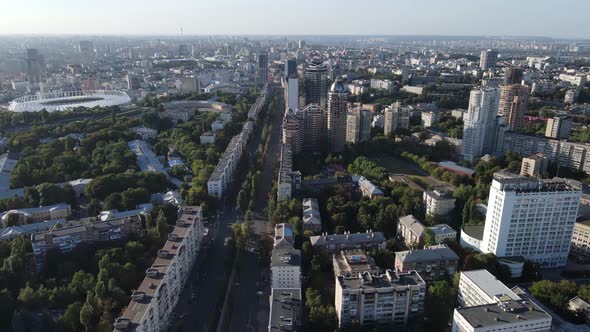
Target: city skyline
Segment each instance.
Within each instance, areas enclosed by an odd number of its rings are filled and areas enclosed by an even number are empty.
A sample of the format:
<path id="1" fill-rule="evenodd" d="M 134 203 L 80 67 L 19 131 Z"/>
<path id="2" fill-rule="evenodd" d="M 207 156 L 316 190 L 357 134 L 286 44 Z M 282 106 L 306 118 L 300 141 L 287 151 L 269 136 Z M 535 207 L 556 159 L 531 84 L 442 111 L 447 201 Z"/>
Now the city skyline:
<path id="1" fill-rule="evenodd" d="M 420 4 L 392 1 L 385 3 L 378 0 L 371 0 L 360 5 L 350 0 L 341 1 L 338 6 L 305 0 L 290 8 L 281 3 L 265 0 L 243 2 L 232 0 L 193 3 L 186 0 L 179 0 L 163 5 L 155 1 L 131 1 L 123 3 L 107 0 L 97 4 L 85 4 L 82 11 L 79 3 L 68 0 L 56 0 L 49 3 L 34 0 L 26 3 L 11 3 L 4 6 L 5 17 L 0 16 L 0 35 L 54 35 L 58 34 L 79 35 L 181 35 L 181 26 L 184 35 L 290 35 L 352 35 L 410 36 L 527 36 L 578 39 L 590 39 L 590 31 L 584 27 L 585 15 L 590 9 L 590 4 L 567 0 L 559 4 L 565 8 L 578 8 L 571 11 L 555 11 L 553 2 L 528 0 L 516 2 L 504 0 L 479 4 L 476 8 L 468 0 L 455 0 L 443 2 L 428 0 Z M 434 10 L 424 11 L 423 7 Z M 354 24 L 363 22 L 371 24 Z"/>

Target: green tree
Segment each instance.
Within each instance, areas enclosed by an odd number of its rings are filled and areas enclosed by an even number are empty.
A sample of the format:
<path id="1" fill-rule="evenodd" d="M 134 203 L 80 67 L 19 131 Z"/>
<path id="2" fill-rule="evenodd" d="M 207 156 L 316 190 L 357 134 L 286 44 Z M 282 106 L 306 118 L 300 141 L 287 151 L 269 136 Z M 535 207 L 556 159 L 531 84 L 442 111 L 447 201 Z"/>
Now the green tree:
<path id="1" fill-rule="evenodd" d="M 431 228 L 425 228 L 424 233 L 424 245 L 427 246 L 435 245 L 436 243 L 435 235 Z"/>
<path id="2" fill-rule="evenodd" d="M 81 331 L 82 327 L 80 316 L 80 314 L 83 304 L 78 301 L 68 305 L 66 310 L 60 318 L 61 322 L 63 323 L 65 327 L 72 331 Z"/>
<path id="3" fill-rule="evenodd" d="M 456 296 L 455 291 L 446 279 L 431 284 L 428 288 L 425 304 L 425 314 L 429 319 L 428 324 L 432 328 L 437 329 L 443 326 L 447 326 L 450 320 Z"/>

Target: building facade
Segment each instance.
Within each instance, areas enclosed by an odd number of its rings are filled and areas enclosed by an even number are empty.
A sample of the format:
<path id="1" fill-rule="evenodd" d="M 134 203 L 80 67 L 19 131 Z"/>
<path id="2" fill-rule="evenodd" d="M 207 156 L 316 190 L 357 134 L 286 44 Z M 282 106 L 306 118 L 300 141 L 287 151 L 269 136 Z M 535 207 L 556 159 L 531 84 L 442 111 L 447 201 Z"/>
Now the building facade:
<path id="1" fill-rule="evenodd" d="M 318 105 L 323 109 L 327 109 L 327 99 L 328 93 L 327 78 L 328 72 L 327 67 L 320 59 L 314 59 L 305 67 L 304 86 L 304 93 L 305 105 L 314 104 Z"/>
<path id="2" fill-rule="evenodd" d="M 348 108 L 348 94 L 347 89 L 342 80 L 338 79 L 332 84 L 328 97 L 327 126 L 327 133 L 331 152 L 341 152 L 344 148 L 346 141 L 347 118 Z"/>
<path id="3" fill-rule="evenodd" d="M 435 280 L 441 280 L 453 275 L 457 269 L 459 257 L 447 246 L 443 244 L 439 245 L 429 246 L 422 249 L 416 250 L 400 251 L 395 253 L 395 271 L 398 273 L 406 273 L 411 271 L 415 271 L 427 282 Z"/>
<path id="4" fill-rule="evenodd" d="M 572 116 L 568 115 L 557 115 L 552 118 L 548 119 L 545 134 L 545 136 L 549 138 L 560 139 L 567 139 L 570 137 L 573 124 L 573 120 Z"/>
<path id="5" fill-rule="evenodd" d="M 505 172 L 494 173 L 494 178 L 490 190 L 481 251 L 487 253 L 492 253 L 499 257 L 510 256 L 521 256 L 538 264 L 542 267 L 558 267 L 566 265 L 581 194 L 581 186 L 577 183 L 557 178 L 550 180 L 543 180 L 525 177 Z"/>
<path id="6" fill-rule="evenodd" d="M 449 193 L 442 189 L 435 189 L 431 191 L 425 191 L 423 194 L 423 198 L 426 209 L 426 214 L 431 216 L 438 215 L 445 215 L 452 211 L 455 207 L 455 203 L 456 199 Z"/>
<path id="7" fill-rule="evenodd" d="M 575 223 L 573 235 L 571 245 L 571 251 L 572 253 L 586 256 L 590 256 L 590 220 L 583 220 Z"/>
<path id="8" fill-rule="evenodd" d="M 485 269 L 480 270 L 464 271 L 460 272 L 460 278 L 458 291 L 457 302 L 459 307 L 469 307 L 497 303 L 500 299 L 507 298 L 513 300 L 520 300 L 520 297 L 511 290 Z"/>
<path id="9" fill-rule="evenodd" d="M 542 153 L 537 153 L 528 157 L 523 157 L 521 165 L 520 175 L 525 176 L 536 177 L 540 177 L 547 171 L 548 161 L 547 157 Z"/>
<path id="10" fill-rule="evenodd" d="M 318 151 L 325 147 L 328 142 L 327 133 L 327 113 L 325 109 L 318 105 L 312 104 L 307 106 L 301 111 L 303 122 L 303 149 L 309 151 Z"/>
<path id="11" fill-rule="evenodd" d="M 404 106 L 402 106 L 400 102 L 397 102 L 388 107 L 384 110 L 384 135 L 388 135 L 393 132 L 399 128 L 405 129 L 409 129 L 409 126 L 411 114 L 411 108 Z"/>
<path id="12" fill-rule="evenodd" d="M 371 137 L 372 113 L 368 110 L 356 109 L 351 111 L 347 114 L 346 137 L 346 141 L 355 144 L 365 141 L 369 140 Z"/>
<path id="13" fill-rule="evenodd" d="M 340 328 L 345 328 L 355 321 L 362 325 L 376 324 L 390 326 L 405 326 L 411 316 L 422 312 L 424 307 L 424 300 L 426 289 L 426 284 L 419 274 L 414 271 L 408 273 L 398 274 L 388 269 L 384 275 L 372 275 L 368 272 L 361 273 L 355 276 L 349 277 L 339 276 L 336 283 L 335 300 L 335 306 Z"/>
<path id="14" fill-rule="evenodd" d="M 496 88 L 481 88 L 471 91 L 468 112 L 463 116 L 464 123 L 464 127 L 462 147 L 462 156 L 464 160 L 472 161 L 486 154 L 493 152 L 495 143 L 495 134 L 497 121 L 496 118 L 498 109 L 499 93 Z"/>
<path id="15" fill-rule="evenodd" d="M 338 253 L 343 250 L 362 249 L 384 249 L 386 246 L 386 240 L 382 232 L 378 232 L 368 231 L 364 233 L 354 233 L 346 232 L 343 234 L 334 234 L 328 235 L 327 233 L 310 237 L 310 241 L 313 246 L 320 249 L 323 253 L 330 254 Z"/>
<path id="16" fill-rule="evenodd" d="M 505 117 L 508 127 L 514 131 L 519 131 L 523 129 L 524 125 L 524 119 L 525 113 L 528 109 L 529 93 L 529 88 L 523 85 L 516 84 L 512 85 L 503 85 L 500 89 L 500 98 L 498 111 L 498 115 Z"/>
<path id="17" fill-rule="evenodd" d="M 488 49 L 489 50 L 484 50 L 481 52 L 480 59 L 480 67 L 482 70 L 486 70 L 493 69 L 496 67 L 497 57 L 498 59 L 498 53 L 496 50 Z"/>

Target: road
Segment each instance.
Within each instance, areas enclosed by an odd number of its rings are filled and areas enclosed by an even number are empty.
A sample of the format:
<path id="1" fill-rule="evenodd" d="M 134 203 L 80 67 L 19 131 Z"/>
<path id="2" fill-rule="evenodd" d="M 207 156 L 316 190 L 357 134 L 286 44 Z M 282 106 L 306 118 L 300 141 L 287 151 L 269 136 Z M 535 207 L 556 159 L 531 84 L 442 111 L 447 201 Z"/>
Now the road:
<path id="1" fill-rule="evenodd" d="M 236 181 L 230 185 L 224 201 L 223 207 L 216 216 L 211 217 L 207 224 L 212 232 L 212 238 L 209 248 L 204 249 L 199 256 L 179 302 L 174 311 L 177 323 L 170 327 L 171 331 L 196 332 L 215 331 L 222 307 L 227 282 L 231 273 L 232 253 L 229 248 L 225 246 L 225 238 L 231 237 L 231 225 L 238 220 L 239 215 L 236 211 L 236 195 L 248 170 L 243 170 Z M 258 326 L 256 309 L 267 310 L 259 315 L 268 318 L 268 291 L 259 297 L 257 284 L 263 276 L 259 267 L 257 253 L 242 252 L 239 261 L 239 272 L 236 278 L 238 285 L 233 284 L 232 297 L 236 297 L 236 303 L 243 303 L 243 307 L 236 311 L 232 305 L 229 309 L 230 326 L 238 326 L 234 331 L 244 331 L 244 326 Z M 261 141 L 261 130 L 257 130 L 246 147 L 246 155 L 254 156 Z M 257 297 L 260 305 L 253 305 L 253 299 Z M 270 191 L 272 187 L 272 178 L 269 188 L 264 190 Z M 262 231 L 255 231 L 258 235 Z"/>
<path id="2" fill-rule="evenodd" d="M 268 320 L 270 308 L 269 298 L 270 294 L 270 269 L 268 265 L 260 266 L 257 253 L 246 251 L 240 256 L 238 274 L 239 286 L 234 291 L 232 300 L 233 304 L 230 315 L 231 319 L 228 331 L 233 332 L 268 331 Z M 255 209 L 252 215 L 253 225 L 252 232 L 255 239 L 270 235 L 268 222 L 264 210 L 268 204 L 268 193 L 271 192 L 279 155 L 281 135 L 281 128 L 284 109 L 284 105 L 279 105 L 277 109 L 273 111 L 271 116 L 272 130 L 270 134 L 268 150 L 263 163 L 263 169 L 257 190 Z M 280 88 L 278 93 L 283 93 Z M 260 290 L 261 294 L 257 295 Z"/>

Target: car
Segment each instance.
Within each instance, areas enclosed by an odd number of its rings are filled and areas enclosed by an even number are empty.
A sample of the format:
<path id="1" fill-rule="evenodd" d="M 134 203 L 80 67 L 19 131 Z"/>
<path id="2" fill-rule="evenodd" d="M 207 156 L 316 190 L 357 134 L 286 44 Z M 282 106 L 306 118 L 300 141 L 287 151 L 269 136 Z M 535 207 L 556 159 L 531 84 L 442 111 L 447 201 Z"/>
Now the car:
<path id="1" fill-rule="evenodd" d="M 258 295 L 263 295 L 263 292 L 262 291 L 258 291 L 257 294 Z"/>

